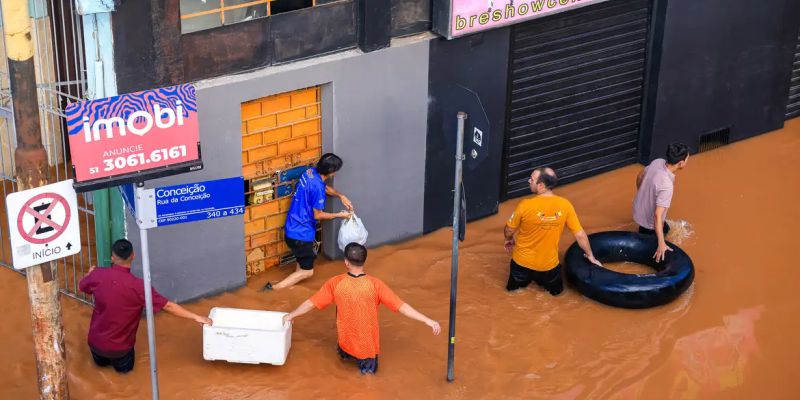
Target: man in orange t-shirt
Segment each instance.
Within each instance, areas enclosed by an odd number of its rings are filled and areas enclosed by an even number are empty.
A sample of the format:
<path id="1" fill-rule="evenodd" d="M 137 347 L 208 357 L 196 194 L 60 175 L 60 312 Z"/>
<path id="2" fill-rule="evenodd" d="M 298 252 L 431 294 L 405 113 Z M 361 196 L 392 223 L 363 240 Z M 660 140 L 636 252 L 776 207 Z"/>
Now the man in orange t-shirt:
<path id="1" fill-rule="evenodd" d="M 338 352 L 343 359 L 355 359 L 362 374 L 376 373 L 378 365 L 379 341 L 378 305 L 383 304 L 393 311 L 422 322 L 432 328 L 434 334 L 438 335 L 441 329 L 439 323 L 420 313 L 404 302 L 380 279 L 366 275 L 363 267 L 367 257 L 367 248 L 357 243 L 350 243 L 345 248 L 345 262 L 348 272 L 329 279 L 318 292 L 295 310 L 284 317 L 284 322 L 289 322 L 315 308 L 322 309 L 333 303 L 337 305 Z"/>
<path id="2" fill-rule="evenodd" d="M 517 206 L 504 229 L 506 250 L 512 253 L 507 290 L 512 291 L 527 286 L 534 281 L 554 296 L 563 292 L 563 284 L 558 256 L 559 241 L 565 226 L 569 227 L 588 260 L 596 265 L 603 266 L 594 258 L 587 235 L 582 228 L 572 204 L 565 198 L 553 194 L 552 189 L 557 184 L 557 176 L 551 168 L 540 168 L 533 171 L 528 181 L 532 192 L 538 196 L 522 200 Z"/>

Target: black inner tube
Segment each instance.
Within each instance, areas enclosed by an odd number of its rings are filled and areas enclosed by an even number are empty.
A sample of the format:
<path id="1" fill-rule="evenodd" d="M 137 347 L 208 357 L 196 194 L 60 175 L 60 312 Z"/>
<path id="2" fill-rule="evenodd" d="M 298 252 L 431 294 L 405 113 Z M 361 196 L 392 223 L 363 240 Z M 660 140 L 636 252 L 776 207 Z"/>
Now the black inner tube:
<path id="1" fill-rule="evenodd" d="M 694 275 L 694 266 L 688 255 L 676 245 L 667 243 L 673 250 L 667 252 L 664 262 L 656 263 L 653 256 L 657 248 L 657 240 L 655 236 L 629 232 L 614 231 L 591 234 L 589 238 L 595 257 L 603 263 L 624 262 L 634 262 L 652 267 L 656 272 L 648 274 L 626 274 L 599 267 L 588 262 L 579 246 L 575 243 L 569 248 L 565 256 L 565 267 L 568 281 L 589 298 L 608 305 L 626 308 L 647 308 L 662 305 L 673 301 L 691 285 Z"/>

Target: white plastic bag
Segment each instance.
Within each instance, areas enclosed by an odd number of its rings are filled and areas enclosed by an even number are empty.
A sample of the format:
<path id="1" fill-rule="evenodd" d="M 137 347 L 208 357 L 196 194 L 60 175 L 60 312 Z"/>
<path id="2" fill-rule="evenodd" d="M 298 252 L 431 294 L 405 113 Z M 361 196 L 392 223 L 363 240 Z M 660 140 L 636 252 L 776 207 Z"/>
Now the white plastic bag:
<path id="1" fill-rule="evenodd" d="M 363 245 L 367 242 L 368 232 L 364 226 L 360 218 L 359 219 L 354 213 L 351 217 L 344 220 L 340 228 L 338 235 L 338 247 L 343 251 L 348 244 L 354 242 Z"/>

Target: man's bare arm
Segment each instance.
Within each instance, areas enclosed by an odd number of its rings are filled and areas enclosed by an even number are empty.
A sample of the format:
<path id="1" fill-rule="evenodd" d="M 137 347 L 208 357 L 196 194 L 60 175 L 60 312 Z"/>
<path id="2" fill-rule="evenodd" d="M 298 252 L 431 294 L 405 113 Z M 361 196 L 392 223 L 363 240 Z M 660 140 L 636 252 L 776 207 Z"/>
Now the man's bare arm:
<path id="1" fill-rule="evenodd" d="M 661 262 L 665 257 L 666 252 L 672 250 L 666 243 L 665 239 L 664 230 L 666 208 L 662 206 L 657 206 L 655 213 L 655 218 L 654 230 L 656 234 L 658 241 L 658 247 L 656 253 L 654 254 L 654 258 L 656 262 Z"/>
<path id="2" fill-rule="evenodd" d="M 591 248 L 590 242 L 587 234 L 582 230 L 574 234 L 574 236 L 579 246 L 584 252 L 584 256 L 591 262 L 596 265 L 601 266 L 603 265 L 595 258 Z"/>
<path id="3" fill-rule="evenodd" d="M 212 325 L 213 321 L 207 317 L 203 317 L 192 312 L 177 304 L 170 301 L 164 306 L 163 310 L 173 315 L 198 322 L 198 323 L 203 324 Z"/>
<path id="4" fill-rule="evenodd" d="M 334 189 L 332 186 L 326 184 L 325 189 L 327 195 L 329 196 L 338 197 L 343 204 L 349 211 L 353 212 L 353 206 L 351 202 L 348 197 Z"/>
<path id="5" fill-rule="evenodd" d="M 337 213 L 330 213 L 316 209 L 313 209 L 314 215 L 314 219 L 319 221 L 336 219 L 337 218 L 347 218 L 350 216 L 350 212 L 344 211 Z"/>
<path id="6" fill-rule="evenodd" d="M 506 240 L 513 240 L 514 236 L 516 233 L 517 229 L 512 228 L 506 225 L 504 228 L 504 235 Z"/>
<path id="7" fill-rule="evenodd" d="M 309 300 L 306 300 L 296 309 L 290 313 L 285 315 L 283 319 L 285 323 L 286 322 L 290 322 L 296 318 L 296 317 L 301 316 L 311 311 L 315 308 L 314 304 Z"/>
<path id="8" fill-rule="evenodd" d="M 514 237 L 517 231 L 517 229 L 512 228 L 507 225 L 504 228 L 504 235 L 505 239 L 504 246 L 507 252 L 512 252 L 515 245 Z"/>
<path id="9" fill-rule="evenodd" d="M 437 335 L 440 333 L 441 329 L 439 323 L 422 314 L 406 303 L 400 307 L 398 311 L 405 316 L 412 319 L 422 322 L 431 327 L 434 334 Z"/>

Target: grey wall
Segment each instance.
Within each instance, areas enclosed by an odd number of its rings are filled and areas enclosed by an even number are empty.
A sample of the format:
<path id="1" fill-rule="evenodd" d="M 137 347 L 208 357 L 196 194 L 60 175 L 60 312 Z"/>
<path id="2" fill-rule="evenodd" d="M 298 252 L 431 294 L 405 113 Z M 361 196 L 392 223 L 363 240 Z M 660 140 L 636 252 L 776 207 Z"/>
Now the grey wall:
<path id="1" fill-rule="evenodd" d="M 153 287 L 173 301 L 185 301 L 239 287 L 245 283 L 245 267 L 243 221 L 241 217 L 228 217 L 216 219 L 169 226 L 148 230 Z M 202 159 L 204 163 L 204 170 L 146 182 L 148 187 L 163 186 L 241 176 L 241 128 L 232 129 L 219 114 L 230 114 L 237 118 L 241 116 L 240 104 L 225 103 L 201 90 L 197 91 Z M 134 244 L 141 256 L 139 229 L 128 214 L 127 225 L 128 237 Z M 134 274 L 141 276 L 141 258 L 137 257 L 133 270 Z"/>
<path id="2" fill-rule="evenodd" d="M 341 155 L 345 163 L 332 185 L 351 199 L 369 231 L 368 247 L 420 235 L 423 229 L 424 181 L 427 110 L 429 37 L 397 40 L 390 48 L 366 54 L 352 51 L 240 75 L 197 82 L 202 153 L 205 168 L 201 171 L 148 182 L 149 187 L 241 176 L 241 103 L 252 99 L 323 84 L 323 149 Z M 149 232 L 152 276 L 155 288 L 174 301 L 185 301 L 237 287 L 245 283 L 244 228 L 242 217 L 230 217 L 155 229 Z M 324 254 L 337 257 L 336 225 L 326 224 L 323 228 Z M 139 234 L 134 222 L 128 218 L 129 237 L 137 244 Z M 341 203 L 329 201 L 328 208 L 334 212 L 342 209 Z"/>

